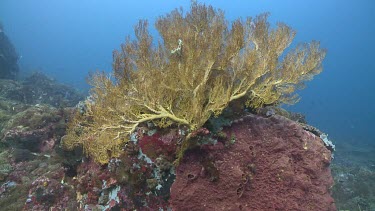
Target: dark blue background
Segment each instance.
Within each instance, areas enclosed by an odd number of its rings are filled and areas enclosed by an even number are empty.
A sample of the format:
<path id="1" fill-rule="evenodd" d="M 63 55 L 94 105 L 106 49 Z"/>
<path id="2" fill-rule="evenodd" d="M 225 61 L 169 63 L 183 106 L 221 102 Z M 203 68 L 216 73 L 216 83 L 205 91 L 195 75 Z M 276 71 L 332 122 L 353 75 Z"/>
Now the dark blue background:
<path id="1" fill-rule="evenodd" d="M 228 19 L 232 20 L 238 17 L 254 16 L 264 12 L 271 12 L 270 21 L 273 25 L 278 21 L 286 23 L 297 31 L 295 42 L 308 42 L 314 39 L 321 41 L 321 45 L 329 50 L 324 63 L 324 69 L 323 73 L 307 84 L 307 88 L 300 92 L 302 99 L 297 105 L 287 108 L 305 114 L 310 124 L 318 127 L 323 131 L 328 133 L 335 142 L 354 141 L 360 143 L 375 142 L 375 81 L 375 2 L 370 0 L 306 0 L 302 1 L 294 0 L 252 0 L 242 1 L 238 0 L 226 1 L 211 1 L 202 1 L 224 10 Z M 111 71 L 112 50 L 119 47 L 126 35 L 132 34 L 134 26 L 138 19 L 149 19 L 152 28 L 155 18 L 177 7 L 188 9 L 190 1 L 163 0 L 159 1 L 152 0 L 140 1 L 110 0 L 103 1 L 93 0 L 40 0 L 36 1 L 24 0 L 0 0 L 0 19 L 4 26 L 4 30 L 13 42 L 18 52 L 21 56 L 20 65 L 24 72 L 40 70 L 60 81 L 82 89 L 87 89 L 85 78 L 89 71 L 102 70 Z M 154 29 L 151 33 L 156 34 Z"/>

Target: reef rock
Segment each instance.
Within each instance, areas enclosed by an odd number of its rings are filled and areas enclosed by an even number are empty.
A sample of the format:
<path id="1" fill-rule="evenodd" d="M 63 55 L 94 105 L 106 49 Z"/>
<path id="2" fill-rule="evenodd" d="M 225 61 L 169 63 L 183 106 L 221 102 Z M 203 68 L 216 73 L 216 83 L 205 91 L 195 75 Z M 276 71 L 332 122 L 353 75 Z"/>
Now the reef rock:
<path id="1" fill-rule="evenodd" d="M 0 132 L 0 143 L 5 143 L 13 148 L 30 150 L 32 152 L 44 152 L 53 150 L 54 146 L 65 133 L 66 121 L 73 111 L 69 108 L 63 109 L 59 109 L 46 105 L 36 105 L 27 109 L 12 116 L 10 120 L 6 123 L 4 128 Z"/>
<path id="2" fill-rule="evenodd" d="M 254 115 L 247 115 L 223 130 L 231 140 L 229 146 L 220 142 L 215 145 L 188 152 L 176 170 L 176 179 L 171 188 L 171 197 L 169 201 L 173 210 L 315 210 L 336 210 L 334 201 L 330 194 L 330 188 L 333 182 L 329 166 L 331 161 L 331 153 L 324 145 L 321 139 L 315 135 L 303 129 L 301 125 L 284 117 L 277 115 L 273 115 L 268 118 Z"/>
<path id="3" fill-rule="evenodd" d="M 10 41 L 9 39 L 4 32 L 2 27 L 0 24 L 0 78 L 7 79 L 15 79 L 19 70 L 18 63 L 18 56 L 13 45 Z"/>
<path id="4" fill-rule="evenodd" d="M 74 89 L 66 85 L 58 83 L 57 81 L 48 77 L 42 73 L 36 72 L 31 75 L 24 80 L 19 82 L 11 80 L 0 80 L 0 95 L 10 100 L 11 100 L 27 104 L 47 104 L 51 105 L 55 107 L 72 107 L 76 105 L 79 101 L 84 99 L 82 94 L 78 92 Z"/>

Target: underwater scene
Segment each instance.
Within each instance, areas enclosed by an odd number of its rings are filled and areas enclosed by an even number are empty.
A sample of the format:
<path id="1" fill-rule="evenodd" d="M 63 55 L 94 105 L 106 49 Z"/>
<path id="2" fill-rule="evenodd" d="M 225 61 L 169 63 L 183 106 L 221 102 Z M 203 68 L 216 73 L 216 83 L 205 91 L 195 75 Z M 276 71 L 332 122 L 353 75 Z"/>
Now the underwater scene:
<path id="1" fill-rule="evenodd" d="M 229 1 L 200 0 L 162 1 L 80 0 L 48 1 L 0 0 L 0 211 L 32 210 L 37 211 L 114 211 L 137 210 L 177 211 L 181 210 L 308 211 L 375 211 L 375 52 L 375 2 L 370 0 L 326 1 L 267 0 Z"/>

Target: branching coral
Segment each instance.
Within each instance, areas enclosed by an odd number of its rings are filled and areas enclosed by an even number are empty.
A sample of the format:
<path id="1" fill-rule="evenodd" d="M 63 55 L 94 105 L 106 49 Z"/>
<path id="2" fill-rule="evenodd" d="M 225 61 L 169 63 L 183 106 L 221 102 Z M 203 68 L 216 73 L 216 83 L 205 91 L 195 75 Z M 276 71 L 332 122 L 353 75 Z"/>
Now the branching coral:
<path id="1" fill-rule="evenodd" d="M 93 103 L 87 103 L 87 112 L 82 115 L 78 114 L 69 127 L 68 134 L 64 142 L 69 149 L 78 144 L 83 144 L 85 152 L 101 163 L 106 163 L 109 157 L 118 156 L 122 144 L 128 140 L 130 135 L 141 123 L 152 122 L 160 127 L 167 127 L 173 124 L 188 126 L 190 132 L 199 128 L 212 116 L 220 115 L 230 102 L 241 99 L 249 106 L 257 108 L 270 104 L 287 103 L 294 103 L 299 99 L 292 93 L 305 82 L 321 71 L 321 64 L 326 52 L 319 48 L 319 43 L 314 41 L 309 44 L 303 44 L 283 55 L 284 50 L 290 45 L 295 35 L 294 31 L 285 24 L 279 23 L 275 29 L 271 29 L 267 20 L 268 14 L 263 14 L 255 18 L 238 19 L 229 24 L 221 10 L 193 2 L 190 9 L 186 14 L 181 10 L 175 10 L 165 16 L 159 17 L 155 25 L 162 39 L 155 44 L 152 37 L 149 33 L 147 21 L 140 21 L 135 27 L 135 40 L 127 38 L 121 49 L 113 53 L 114 78 L 107 77 L 103 72 L 94 74 L 91 81 Z"/>

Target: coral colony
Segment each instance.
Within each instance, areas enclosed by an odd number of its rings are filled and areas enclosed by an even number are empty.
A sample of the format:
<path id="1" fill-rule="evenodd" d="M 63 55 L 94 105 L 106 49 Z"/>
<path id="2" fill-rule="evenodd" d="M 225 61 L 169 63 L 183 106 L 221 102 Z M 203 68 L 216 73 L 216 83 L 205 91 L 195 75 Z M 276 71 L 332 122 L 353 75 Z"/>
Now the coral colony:
<path id="1" fill-rule="evenodd" d="M 197 131 L 201 129 L 210 118 L 219 117 L 225 109 L 230 109 L 233 104 L 241 104 L 253 110 L 268 105 L 275 105 L 283 103 L 294 103 L 299 99 L 293 92 L 315 75 L 321 72 L 321 64 L 326 52 L 319 48 L 319 43 L 314 41 L 308 44 L 301 44 L 281 57 L 282 53 L 291 43 L 296 33 L 286 24 L 279 23 L 275 29 L 271 29 L 267 20 L 268 14 L 262 14 L 255 18 L 237 19 L 230 24 L 225 18 L 223 11 L 214 9 L 210 6 L 192 3 L 191 10 L 185 14 L 179 10 L 175 10 L 168 14 L 157 19 L 155 26 L 161 36 L 162 40 L 155 45 L 152 36 L 148 33 L 148 21 L 139 21 L 135 28 L 135 40 L 127 39 L 118 51 L 113 52 L 114 81 L 103 73 L 96 73 L 92 75 L 91 101 L 86 101 L 86 113 L 78 114 L 71 122 L 63 144 L 68 150 L 82 144 L 85 153 L 99 163 L 104 164 L 114 157 L 119 157 L 123 152 L 123 148 L 135 131 L 150 124 L 158 128 L 177 128 L 183 132 L 177 151 L 177 160 L 181 159 L 186 149 L 196 142 L 192 139 Z"/>
<path id="2" fill-rule="evenodd" d="M 238 19 L 231 22 L 226 19 L 223 11 L 193 1 L 189 10 L 185 12 L 177 9 L 157 19 L 155 25 L 161 40 L 155 40 L 149 33 L 147 20 L 139 21 L 135 28 L 135 40 L 128 38 L 120 49 L 113 52 L 113 73 L 109 75 L 101 72 L 93 73 L 90 81 L 92 88 L 89 97 L 79 103 L 81 96 L 67 87 L 59 85 L 41 74 L 33 75 L 21 83 L 9 79 L 14 73 L 5 72 L 0 82 L 0 99 L 8 99 L 0 104 L 0 134 L 2 150 L 0 154 L 0 206 L 7 210 L 304 210 L 336 210 L 330 192 L 333 182 L 329 167 L 334 147 L 324 134 L 317 129 L 307 124 L 302 115 L 285 111 L 278 105 L 296 103 L 299 99 L 294 91 L 303 87 L 303 83 L 321 72 L 325 52 L 316 41 L 306 44 L 298 44 L 294 49 L 286 50 L 292 42 L 296 32 L 281 22 L 273 29 L 267 21 L 268 14 L 262 14 L 254 18 Z"/>
<path id="3" fill-rule="evenodd" d="M 111 77 L 99 72 L 91 74 L 91 95 L 70 122 L 62 142 L 65 149 L 70 150 L 82 147 L 85 155 L 92 160 L 79 166 L 89 169 L 93 162 L 106 167 L 108 172 L 99 179 L 107 187 L 101 194 L 110 194 L 106 208 L 116 206 L 129 208 L 144 207 L 157 207 L 161 209 L 195 210 L 205 206 L 213 210 L 251 207 L 255 209 L 301 209 L 297 206 L 285 207 L 285 200 L 298 201 L 312 209 L 334 210 L 333 200 L 327 191 L 323 194 L 316 192 L 320 188 L 327 190 L 333 184 L 328 165 L 332 155 L 317 136 L 304 130 L 303 126 L 280 116 L 280 112 L 266 112 L 269 119 L 253 116 L 264 108 L 281 104 L 293 104 L 299 100 L 294 90 L 303 87 L 303 83 L 322 71 L 321 65 L 326 53 L 316 41 L 306 44 L 301 44 L 285 53 L 296 33 L 288 26 L 280 22 L 275 29 L 267 22 L 268 14 L 262 14 L 255 18 L 237 19 L 230 23 L 225 18 L 223 11 L 193 1 L 189 12 L 184 13 L 177 9 L 157 19 L 155 25 L 162 39 L 156 42 L 148 32 L 148 21 L 139 21 L 135 28 L 135 40 L 128 39 L 113 54 L 113 72 Z M 315 176 L 314 183 L 298 178 L 295 185 L 312 192 L 301 199 L 299 187 L 294 191 L 289 191 L 293 172 L 307 167 Z M 96 192 L 87 198 L 92 189 L 88 186 L 79 191 L 79 195 L 86 194 L 79 200 L 81 205 L 95 204 L 103 196 Z M 276 200 L 272 187 L 276 187 L 286 194 Z M 276 186 L 260 188 L 269 181 L 274 181 Z M 277 151 L 270 153 L 269 145 L 278 145 Z M 276 166 L 271 164 L 274 160 L 278 160 L 281 155 L 284 159 Z M 270 201 L 269 208 L 254 202 Z M 95 176 L 86 176 L 85 180 L 94 181 Z M 220 195 L 228 200 L 220 203 Z M 296 160 L 292 166 L 287 160 Z M 212 197 L 212 192 L 221 194 Z M 266 180 L 259 180 L 259 174 Z M 305 178 L 312 177 L 303 173 Z M 303 157 L 310 159 L 307 163 Z M 258 198 L 253 193 L 259 193 Z M 270 169 L 266 166 L 275 166 Z"/>

